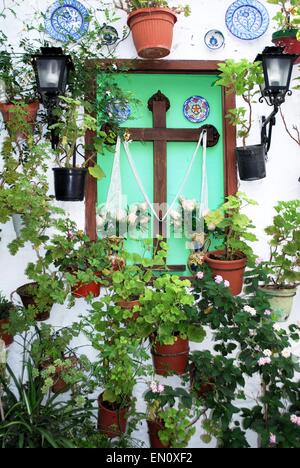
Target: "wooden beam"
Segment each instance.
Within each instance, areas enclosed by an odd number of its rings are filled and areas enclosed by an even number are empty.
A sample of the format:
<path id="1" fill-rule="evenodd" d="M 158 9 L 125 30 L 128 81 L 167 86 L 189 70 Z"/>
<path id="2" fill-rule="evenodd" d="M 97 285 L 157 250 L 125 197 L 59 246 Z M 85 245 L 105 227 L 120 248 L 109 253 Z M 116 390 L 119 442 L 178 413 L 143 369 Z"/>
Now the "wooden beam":
<path id="1" fill-rule="evenodd" d="M 195 129 L 159 128 L 127 128 L 130 135 L 130 139 L 133 141 L 155 141 L 182 142 L 198 142 L 199 138 L 202 128 Z M 216 144 L 215 139 L 211 145 L 208 140 L 208 146 L 213 146 Z"/>

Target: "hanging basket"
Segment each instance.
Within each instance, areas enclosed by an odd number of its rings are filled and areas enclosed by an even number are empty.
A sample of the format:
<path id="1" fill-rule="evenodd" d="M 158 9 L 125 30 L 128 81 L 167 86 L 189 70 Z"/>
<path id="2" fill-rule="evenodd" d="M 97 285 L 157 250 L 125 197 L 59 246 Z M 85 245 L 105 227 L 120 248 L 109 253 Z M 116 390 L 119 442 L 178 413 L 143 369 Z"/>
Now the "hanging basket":
<path id="1" fill-rule="evenodd" d="M 239 175 L 240 179 L 244 181 L 253 181 L 262 179 L 266 177 L 265 149 L 263 145 L 255 145 L 251 146 L 240 147 L 236 148 L 236 153 Z"/>
<path id="2" fill-rule="evenodd" d="M 54 176 L 55 196 L 56 200 L 61 201 L 82 201 L 84 200 L 87 169 L 83 168 L 53 168 Z"/>
<path id="3" fill-rule="evenodd" d="M 37 307 L 35 293 L 34 295 L 34 290 L 37 289 L 38 285 L 37 283 L 29 283 L 20 287 L 15 291 L 20 297 L 23 305 L 26 310 L 30 306 Z M 35 319 L 38 321 L 45 321 L 49 319 L 50 318 L 50 314 L 53 304 L 54 303 L 49 303 L 49 307 L 48 309 L 43 311 L 36 314 Z M 12 296 L 14 293 L 13 291 Z"/>
<path id="4" fill-rule="evenodd" d="M 293 54 L 298 55 L 298 57 L 293 64 L 300 64 L 300 42 L 297 38 L 298 29 L 289 29 L 287 30 L 280 30 L 272 34 L 272 41 L 276 46 L 280 47 L 284 47 L 284 53 L 289 54 Z"/>
<path id="5" fill-rule="evenodd" d="M 177 22 L 177 17 L 175 13 L 168 8 L 152 7 L 154 8 L 144 8 L 133 11 L 129 14 L 127 23 L 131 30 L 136 49 L 139 56 L 146 59 L 157 59 L 165 57 L 170 54 L 172 45 L 174 24 Z"/>

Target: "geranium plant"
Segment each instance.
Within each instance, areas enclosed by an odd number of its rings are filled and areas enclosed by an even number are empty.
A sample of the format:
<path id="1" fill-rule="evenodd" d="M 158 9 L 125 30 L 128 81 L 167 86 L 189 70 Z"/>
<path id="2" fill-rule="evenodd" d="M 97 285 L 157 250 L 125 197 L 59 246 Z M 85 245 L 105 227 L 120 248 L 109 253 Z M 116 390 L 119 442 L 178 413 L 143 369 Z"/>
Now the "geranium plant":
<path id="1" fill-rule="evenodd" d="M 263 73 L 261 63 L 257 62 L 250 62 L 246 59 L 242 59 L 238 62 L 232 59 L 228 59 L 223 63 L 219 63 L 219 68 L 220 74 L 215 84 L 219 86 L 224 86 L 228 94 L 234 93 L 242 98 L 246 105 L 246 107 L 238 107 L 229 110 L 226 116 L 228 119 L 231 125 L 238 127 L 238 137 L 242 138 L 244 148 L 246 145 L 246 141 L 249 136 L 252 127 L 253 119 L 253 105 L 255 102 L 255 97 L 259 91 L 259 85 L 264 83 Z"/>
<path id="2" fill-rule="evenodd" d="M 188 338 L 193 341 L 200 342 L 204 339 L 205 333 L 201 325 L 197 321 L 193 313 L 194 298 L 188 289 L 192 286 L 189 280 L 182 280 L 178 277 L 165 274 L 156 279 L 153 283 L 153 287 L 146 289 L 145 294 L 140 300 L 143 309 L 140 317 L 137 321 L 141 328 L 142 333 L 146 336 L 153 334 L 156 342 L 165 345 L 171 345 L 175 343 L 178 336 L 185 339 Z"/>
<path id="3" fill-rule="evenodd" d="M 166 448 L 183 448 L 187 446 L 189 441 L 194 434 L 196 430 L 194 426 L 195 422 L 199 418 L 198 414 L 195 418 L 196 408 L 192 412 L 193 400 L 190 394 L 183 388 L 163 385 L 156 381 L 152 381 L 149 386 L 149 389 L 145 392 L 144 397 L 147 404 L 147 410 L 146 417 L 150 432 L 150 439 L 152 439 L 153 431 L 151 423 L 155 424 L 156 433 L 155 435 Z"/>
<path id="4" fill-rule="evenodd" d="M 256 206 L 257 202 L 247 197 L 245 193 L 237 191 L 236 195 L 228 196 L 226 201 L 221 207 L 214 211 L 210 212 L 205 216 L 205 220 L 207 227 L 213 238 L 221 242 L 224 248 L 220 258 L 227 261 L 234 260 L 240 257 L 241 252 L 246 257 L 250 263 L 255 257 L 252 249 L 249 245 L 249 242 L 254 242 L 258 239 L 255 234 L 251 232 L 254 227 L 249 217 L 241 211 L 248 205 Z"/>
<path id="5" fill-rule="evenodd" d="M 115 0 L 114 3 L 116 7 L 125 11 L 128 13 L 135 10 L 144 8 L 155 7 L 166 7 L 171 8 L 174 12 L 178 14 L 183 12 L 185 16 L 189 16 L 191 11 L 189 5 L 181 6 L 181 5 L 176 7 L 174 6 L 170 7 L 168 0 Z"/>

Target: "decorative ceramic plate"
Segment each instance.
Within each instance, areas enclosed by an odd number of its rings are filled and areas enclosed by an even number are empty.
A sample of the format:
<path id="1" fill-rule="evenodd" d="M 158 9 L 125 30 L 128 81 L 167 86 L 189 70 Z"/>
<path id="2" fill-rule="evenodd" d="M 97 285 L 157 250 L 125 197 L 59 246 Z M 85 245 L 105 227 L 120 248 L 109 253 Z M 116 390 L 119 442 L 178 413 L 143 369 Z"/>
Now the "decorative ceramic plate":
<path id="1" fill-rule="evenodd" d="M 230 32 L 237 37 L 244 40 L 253 40 L 258 38 L 267 31 L 269 24 L 269 15 L 267 10 L 258 0 L 237 0 L 227 10 L 225 18 L 226 25 Z"/>
<path id="2" fill-rule="evenodd" d="M 106 110 L 110 117 L 114 119 L 119 123 L 122 123 L 126 121 L 130 117 L 132 112 L 130 107 L 129 105 L 118 100 L 115 100 L 107 105 Z"/>
<path id="3" fill-rule="evenodd" d="M 47 10 L 45 20 L 45 28 L 48 34 L 53 38 L 59 41 L 64 42 L 71 40 L 77 41 L 86 33 L 89 27 L 89 14 L 87 9 L 78 0 L 58 0 Z"/>
<path id="4" fill-rule="evenodd" d="M 110 45 L 114 45 L 118 40 L 119 38 L 117 30 L 113 27 L 105 24 L 104 23 L 101 29 L 101 38 L 102 44 L 110 46 Z"/>
<path id="5" fill-rule="evenodd" d="M 209 115 L 210 111 L 210 107 L 208 101 L 204 98 L 200 96 L 193 96 L 185 101 L 183 109 L 184 115 L 186 119 L 193 123 L 199 123 L 205 121 Z"/>
<path id="6" fill-rule="evenodd" d="M 204 41 L 206 45 L 209 49 L 214 50 L 222 48 L 224 46 L 225 42 L 224 36 L 222 32 L 217 30 L 211 30 L 206 33 L 206 34 L 204 38 Z"/>

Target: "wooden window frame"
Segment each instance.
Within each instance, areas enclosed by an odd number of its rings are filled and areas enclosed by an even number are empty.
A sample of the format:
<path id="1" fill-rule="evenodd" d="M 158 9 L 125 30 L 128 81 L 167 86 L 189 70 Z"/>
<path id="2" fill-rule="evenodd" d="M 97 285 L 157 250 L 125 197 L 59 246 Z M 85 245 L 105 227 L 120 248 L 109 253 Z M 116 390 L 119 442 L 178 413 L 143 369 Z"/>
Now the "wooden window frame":
<path id="1" fill-rule="evenodd" d="M 116 64 L 121 73 L 135 73 L 178 74 L 218 74 L 218 66 L 221 61 L 183 60 L 125 60 L 122 59 L 118 60 L 87 60 L 86 65 L 89 72 L 92 77 L 87 86 L 88 92 L 86 97 L 91 102 L 95 102 L 97 97 L 97 75 L 101 70 L 105 70 L 109 65 Z M 223 118 L 224 152 L 224 181 L 225 191 L 224 196 L 236 194 L 238 185 L 237 181 L 236 158 L 235 152 L 236 144 L 236 128 L 229 124 L 227 119 Z M 91 177 L 88 173 L 85 198 L 85 226 L 86 234 L 93 240 L 97 240 L 96 215 L 97 191 L 97 180 Z M 227 94 L 222 87 L 222 99 L 223 115 L 227 114 L 228 110 L 236 107 L 236 98 L 235 94 Z M 86 151 L 86 158 L 89 162 L 88 165 L 93 165 L 97 158 L 97 153 L 90 149 Z M 90 147 L 95 136 L 95 132 L 88 131 L 85 138 L 87 146 Z"/>

